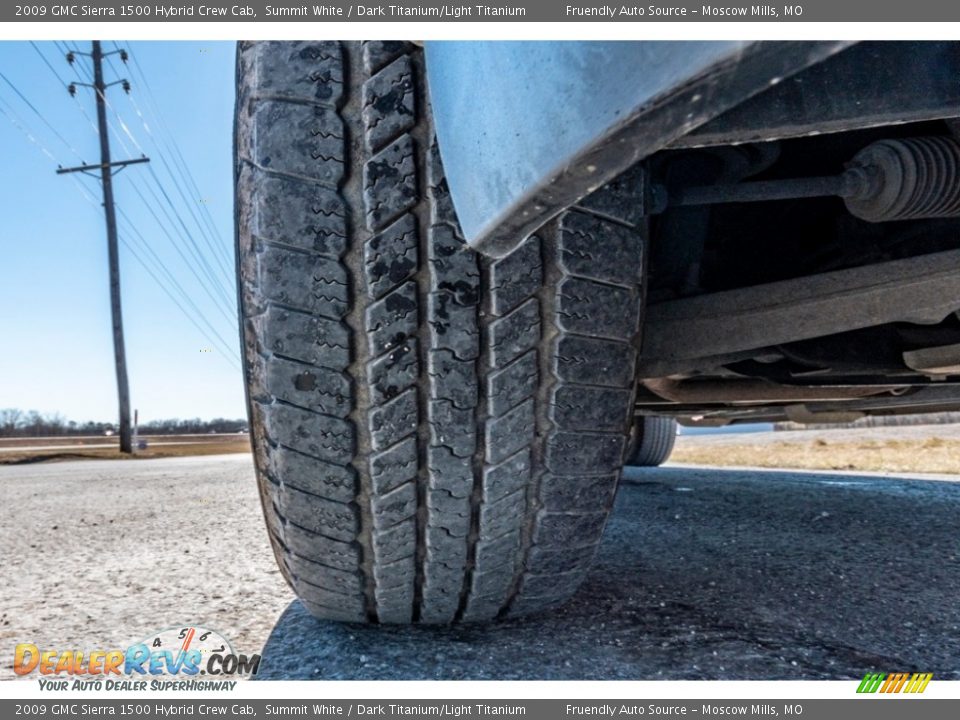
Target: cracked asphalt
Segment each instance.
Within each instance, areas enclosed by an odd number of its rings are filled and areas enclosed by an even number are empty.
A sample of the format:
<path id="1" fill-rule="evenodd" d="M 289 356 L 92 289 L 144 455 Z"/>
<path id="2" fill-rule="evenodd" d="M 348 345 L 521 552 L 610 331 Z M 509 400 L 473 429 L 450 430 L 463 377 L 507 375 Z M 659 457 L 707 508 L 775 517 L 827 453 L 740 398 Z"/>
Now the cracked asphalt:
<path id="1" fill-rule="evenodd" d="M 296 601 L 285 609 L 265 647 L 260 679 L 860 679 L 866 671 L 926 671 L 941 679 L 960 679 L 960 485 L 947 476 L 937 480 L 855 474 L 666 467 L 658 469 L 627 469 L 594 571 L 570 605 L 539 617 L 481 626 L 442 629 L 351 626 L 313 620 Z"/>

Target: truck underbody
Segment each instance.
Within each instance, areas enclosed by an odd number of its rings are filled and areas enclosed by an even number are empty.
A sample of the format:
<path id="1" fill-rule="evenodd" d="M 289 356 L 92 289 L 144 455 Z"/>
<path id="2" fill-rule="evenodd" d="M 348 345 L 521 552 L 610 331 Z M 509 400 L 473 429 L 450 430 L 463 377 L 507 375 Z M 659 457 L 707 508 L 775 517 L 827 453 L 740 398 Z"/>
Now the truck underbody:
<path id="1" fill-rule="evenodd" d="M 955 409 L 960 403 L 960 138 L 960 53 L 955 43 L 860 43 L 800 72 L 680 138 L 619 179 L 624 192 L 639 192 L 638 219 L 650 234 L 646 319 L 638 371 L 637 415 L 669 415 L 686 424 L 711 425 L 758 421 L 847 422 L 866 415 L 919 413 Z"/>

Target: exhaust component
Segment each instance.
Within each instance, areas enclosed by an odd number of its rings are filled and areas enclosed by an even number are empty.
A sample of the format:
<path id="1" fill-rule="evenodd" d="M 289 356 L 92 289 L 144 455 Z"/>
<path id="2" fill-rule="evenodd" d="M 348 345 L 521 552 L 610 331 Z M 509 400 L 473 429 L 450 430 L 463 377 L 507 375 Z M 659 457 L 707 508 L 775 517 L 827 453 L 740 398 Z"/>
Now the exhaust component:
<path id="1" fill-rule="evenodd" d="M 904 363 L 910 368 L 918 372 L 937 377 L 952 375 L 960 375 L 960 344 L 950 345 L 907 351 L 903 353 Z"/>
<path id="2" fill-rule="evenodd" d="M 862 412 L 853 410 L 843 411 L 814 411 L 804 404 L 786 406 L 783 411 L 789 421 L 801 424 L 844 424 L 853 422 L 867 416 Z"/>
<path id="3" fill-rule="evenodd" d="M 794 386 L 753 379 L 735 380 L 678 380 L 667 378 L 658 378 L 641 381 L 646 388 L 663 399 L 681 404 L 712 403 L 801 403 L 807 401 L 836 401 L 866 397 L 902 389 L 902 386 L 892 385 L 857 386 L 843 385 L 821 386 Z"/>

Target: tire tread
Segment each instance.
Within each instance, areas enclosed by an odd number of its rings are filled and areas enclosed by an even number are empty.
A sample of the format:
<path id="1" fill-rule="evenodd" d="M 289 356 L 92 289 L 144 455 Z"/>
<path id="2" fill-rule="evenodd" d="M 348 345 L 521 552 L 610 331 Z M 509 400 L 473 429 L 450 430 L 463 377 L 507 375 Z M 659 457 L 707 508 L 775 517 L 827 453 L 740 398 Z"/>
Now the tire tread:
<path id="1" fill-rule="evenodd" d="M 407 42 L 241 42 L 238 52 L 237 159 L 238 260 L 246 375 L 254 450 L 267 528 L 282 572 L 311 613 L 346 622 L 437 623 L 484 620 L 554 606 L 573 593 L 587 572 L 612 502 L 629 418 L 642 302 L 642 231 L 588 212 L 567 211 L 502 259 L 483 259 L 467 247 L 455 215 L 430 124 L 421 51 Z"/>

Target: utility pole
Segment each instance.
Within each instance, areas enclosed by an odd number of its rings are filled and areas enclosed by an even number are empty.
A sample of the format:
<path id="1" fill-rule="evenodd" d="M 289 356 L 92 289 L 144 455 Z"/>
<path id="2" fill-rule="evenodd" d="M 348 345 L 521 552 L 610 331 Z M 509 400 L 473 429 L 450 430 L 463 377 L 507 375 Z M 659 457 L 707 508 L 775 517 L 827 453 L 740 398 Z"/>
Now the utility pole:
<path id="1" fill-rule="evenodd" d="M 119 436 L 121 453 L 132 453 L 130 400 L 123 331 L 117 230 L 112 179 L 114 166 L 122 168 L 130 164 L 148 162 L 146 157 L 116 162 L 111 161 L 107 123 L 106 90 L 112 85 L 121 84 L 128 93 L 130 86 L 126 79 L 105 84 L 103 73 L 103 58 L 114 53 L 103 53 L 100 41 L 93 41 L 90 56 L 93 65 L 94 81 L 92 85 L 85 83 L 71 83 L 68 89 L 71 95 L 75 94 L 77 84 L 91 87 L 95 90 L 101 158 L 99 165 L 83 165 L 71 168 L 59 168 L 56 173 L 82 172 L 93 175 L 96 170 L 102 186 L 107 235 L 113 340 L 119 408 Z M 74 63 L 76 53 L 70 52 L 67 57 L 68 62 Z M 127 52 L 118 50 L 122 61 L 127 62 Z"/>

